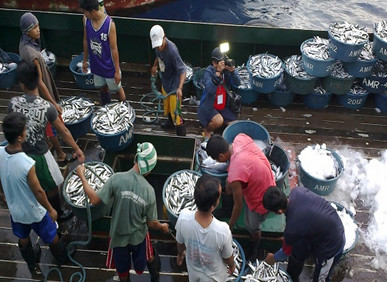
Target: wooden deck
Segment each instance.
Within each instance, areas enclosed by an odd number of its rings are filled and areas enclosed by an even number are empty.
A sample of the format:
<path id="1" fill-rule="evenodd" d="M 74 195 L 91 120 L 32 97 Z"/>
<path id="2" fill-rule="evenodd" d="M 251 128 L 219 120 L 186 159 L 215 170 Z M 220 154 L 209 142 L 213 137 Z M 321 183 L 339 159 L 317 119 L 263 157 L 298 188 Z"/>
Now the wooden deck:
<path id="1" fill-rule="evenodd" d="M 273 141 L 285 148 L 293 162 L 300 151 L 309 144 L 326 143 L 328 147 L 333 149 L 347 146 L 353 149 L 363 151 L 370 158 L 379 157 L 381 151 L 387 149 L 387 123 L 386 114 L 377 113 L 374 107 L 372 93 L 368 98 L 365 106 L 359 110 L 350 110 L 338 105 L 334 96 L 329 107 L 323 110 L 313 110 L 306 108 L 302 101 L 301 97 L 297 97 L 292 105 L 282 108 L 272 107 L 263 94 L 255 104 L 243 107 L 240 119 L 249 119 L 264 125 L 269 132 Z M 18 250 L 16 237 L 12 234 L 8 211 L 3 201 L 0 206 L 0 281 L 38 281 L 30 276 L 27 267 Z M 381 270 L 370 269 L 367 265 L 373 257 L 371 253 L 360 240 L 356 247 L 342 260 L 333 281 L 386 281 L 387 273 Z M 124 72 L 123 83 L 127 98 L 136 111 L 135 132 L 159 135 L 169 135 L 175 133 L 161 130 L 159 124 L 147 124 L 142 121 L 142 115 L 144 111 L 139 101 L 143 94 L 150 93 L 150 85 L 149 74 L 143 73 Z M 86 268 L 87 276 L 86 281 L 114 281 L 115 271 L 106 269 L 103 264 L 106 257 L 107 236 L 94 236 L 91 243 L 86 247 L 79 248 L 75 256 Z M 185 268 L 176 267 L 176 249 L 173 237 L 153 239 L 161 255 L 162 261 L 162 270 L 161 281 L 188 281 Z M 84 95 L 97 102 L 99 98 L 98 92 L 93 90 L 82 90 L 78 88 L 69 70 L 64 67 L 60 67 L 57 72 L 56 81 L 61 97 Z M 183 104 L 183 115 L 187 123 L 187 134 L 200 140 L 202 129 L 196 117 L 197 106 L 190 104 L 188 97 Z M 62 225 L 60 231 L 70 239 L 86 240 L 87 229 L 85 223 L 74 218 Z M 77 141 L 89 160 L 100 158 L 97 139 L 90 133 Z M 22 94 L 20 87 L 16 85 L 8 90 L 0 90 L 0 119 L 2 120 L 6 112 L 8 102 L 11 97 Z M 43 247 L 42 252 L 41 267 L 45 272 L 52 264 L 52 259 L 47 247 Z M 367 209 L 362 209 L 359 202 L 356 219 L 360 225 L 367 225 L 369 215 Z M 80 269 L 73 265 L 63 265 L 62 270 L 64 278 L 67 282 L 71 274 Z M 297 180 L 294 163 L 292 163 L 290 182 L 295 184 Z M 148 281 L 146 272 L 143 276 L 131 275 L 132 281 Z M 307 275 L 311 268 L 307 267 L 304 272 L 303 277 Z M 53 275 L 50 280 L 58 281 L 57 277 Z M 0 142 L 5 139 L 0 132 Z M 166 120 L 163 116 L 159 120 Z"/>

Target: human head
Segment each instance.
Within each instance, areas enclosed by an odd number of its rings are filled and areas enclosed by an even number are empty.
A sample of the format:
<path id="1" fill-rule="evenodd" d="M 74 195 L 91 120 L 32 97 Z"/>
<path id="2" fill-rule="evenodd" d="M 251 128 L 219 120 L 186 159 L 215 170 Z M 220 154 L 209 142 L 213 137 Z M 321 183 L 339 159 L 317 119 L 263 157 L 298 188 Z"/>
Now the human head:
<path id="1" fill-rule="evenodd" d="M 135 161 L 137 164 L 139 168 L 140 173 L 143 175 L 150 173 L 152 169 L 156 166 L 157 162 L 157 153 L 152 143 L 146 142 L 142 143 L 138 143 L 137 146 L 137 153 L 135 157 Z"/>
<path id="2" fill-rule="evenodd" d="M 22 84 L 22 88 L 24 87 L 28 90 L 33 90 L 37 88 L 38 84 L 38 77 L 39 79 L 38 72 L 36 66 L 32 64 L 28 64 L 25 60 L 21 60 L 18 64 L 16 71 L 18 78 L 19 82 Z"/>
<path id="3" fill-rule="evenodd" d="M 209 156 L 213 159 L 222 162 L 224 162 L 228 160 L 229 150 L 230 146 L 228 142 L 222 136 L 218 134 L 215 134 L 211 136 L 211 137 L 208 141 L 206 147 L 206 151 Z"/>
<path id="4" fill-rule="evenodd" d="M 81 9 L 83 10 L 86 17 L 89 17 L 90 13 L 91 13 L 94 11 L 99 11 L 100 7 L 99 2 L 98 0 L 79 0 L 79 4 Z"/>
<path id="5" fill-rule="evenodd" d="M 150 33 L 150 37 L 152 44 L 152 49 L 157 48 L 155 47 L 160 47 L 162 46 L 165 34 L 163 28 L 159 25 L 155 25 L 151 28 Z"/>
<path id="6" fill-rule="evenodd" d="M 211 58 L 213 62 L 218 63 L 220 61 L 224 61 L 225 59 L 225 55 L 221 52 L 220 47 L 217 47 L 213 49 L 211 53 Z"/>
<path id="7" fill-rule="evenodd" d="M 268 210 L 276 213 L 280 210 L 286 210 L 287 206 L 287 197 L 278 187 L 274 186 L 270 186 L 266 191 L 264 194 L 263 199 L 263 204 L 264 208 Z"/>
<path id="8" fill-rule="evenodd" d="M 219 196 L 220 198 L 221 189 L 220 182 L 218 178 L 208 175 L 202 175 L 197 181 L 195 186 L 194 197 L 196 205 L 199 211 L 204 212 L 208 212 L 213 207 L 215 208 L 218 204 Z"/>
<path id="9" fill-rule="evenodd" d="M 3 120 L 2 128 L 3 128 L 4 135 L 9 144 L 14 144 L 17 140 L 20 136 L 21 137 L 20 142 L 24 142 L 25 138 L 26 120 L 26 118 L 22 113 L 18 112 L 11 112 L 6 115 Z"/>
<path id="10" fill-rule="evenodd" d="M 35 15 L 34 16 L 31 12 L 27 12 L 23 14 L 20 19 L 20 28 L 22 33 L 25 34 L 26 34 L 34 28 L 39 24 L 39 22 Z"/>

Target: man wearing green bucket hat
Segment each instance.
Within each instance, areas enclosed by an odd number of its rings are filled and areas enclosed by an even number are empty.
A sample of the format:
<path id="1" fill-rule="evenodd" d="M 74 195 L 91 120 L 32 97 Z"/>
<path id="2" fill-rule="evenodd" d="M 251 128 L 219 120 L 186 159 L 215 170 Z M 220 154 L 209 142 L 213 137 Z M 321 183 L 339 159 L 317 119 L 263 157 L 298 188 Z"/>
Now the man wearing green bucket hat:
<path id="1" fill-rule="evenodd" d="M 284 240 L 282 248 L 274 254 L 269 252 L 265 260 L 271 265 L 278 261 L 284 261 L 289 258 L 287 270 L 293 281 L 297 282 L 302 271 L 305 261 L 308 257 L 313 256 L 315 261 L 315 268 L 313 276 L 313 282 L 330 281 L 330 275 L 334 266 L 337 264 L 342 254 L 345 243 L 345 238 L 344 227 L 340 218 L 336 211 L 329 202 L 322 197 L 303 187 L 298 186 L 292 189 L 288 198 L 282 191 L 276 187 L 270 187 L 265 193 L 263 199 L 263 204 L 265 208 L 278 214 L 285 214 L 286 218 L 286 226 L 284 232 Z"/>
<path id="2" fill-rule="evenodd" d="M 150 242 L 148 228 L 156 230 L 160 230 L 165 233 L 169 233 L 169 226 L 165 223 L 161 224 L 157 219 L 156 196 L 153 188 L 144 177 L 149 174 L 156 165 L 157 161 L 157 153 L 153 145 L 147 141 L 141 144 L 137 144 L 137 153 L 134 160 L 134 165 L 129 171 L 116 173 L 108 179 L 102 188 L 96 192 L 87 181 L 84 175 L 85 169 L 83 165 L 79 165 L 76 170 L 78 175 L 82 181 L 83 187 L 92 204 L 95 205 L 101 202 L 107 204 L 113 199 L 113 209 L 110 230 L 110 243 L 107 261 L 107 266 L 111 268 L 113 259 L 120 281 L 129 281 L 129 271 L 131 267 L 131 255 L 133 262 L 134 268 L 137 274 L 142 274 L 147 264 L 151 277 L 151 281 L 158 281 L 160 268 L 160 259 Z"/>

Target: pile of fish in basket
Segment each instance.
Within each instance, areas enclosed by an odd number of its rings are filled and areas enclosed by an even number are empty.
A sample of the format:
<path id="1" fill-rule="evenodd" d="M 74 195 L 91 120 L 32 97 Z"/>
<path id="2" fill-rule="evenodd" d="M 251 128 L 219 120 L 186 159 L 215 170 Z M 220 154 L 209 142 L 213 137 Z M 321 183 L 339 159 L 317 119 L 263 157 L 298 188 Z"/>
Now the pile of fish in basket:
<path id="1" fill-rule="evenodd" d="M 283 270 L 279 267 L 279 263 L 276 263 L 272 266 L 264 261 L 260 261 L 258 259 L 253 263 L 249 261 L 247 264 L 249 270 L 244 272 L 246 274 L 241 277 L 241 281 L 250 282 L 259 282 L 263 281 L 268 282 L 284 282 L 291 281 L 290 276 Z"/>

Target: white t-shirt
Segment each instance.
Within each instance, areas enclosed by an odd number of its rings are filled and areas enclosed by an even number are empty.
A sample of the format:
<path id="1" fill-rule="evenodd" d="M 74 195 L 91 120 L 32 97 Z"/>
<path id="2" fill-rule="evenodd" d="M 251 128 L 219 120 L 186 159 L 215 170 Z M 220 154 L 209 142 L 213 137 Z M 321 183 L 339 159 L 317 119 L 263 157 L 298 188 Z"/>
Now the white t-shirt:
<path id="1" fill-rule="evenodd" d="M 227 267 L 225 259 L 230 257 L 233 253 L 232 244 L 232 235 L 227 223 L 219 221 L 214 217 L 211 223 L 207 228 L 203 228 L 195 219 L 195 211 L 183 210 L 180 214 L 175 227 L 176 231 L 176 239 L 178 243 L 186 245 L 186 261 L 190 282 L 195 281 L 226 281 L 228 276 L 227 271 Z"/>

